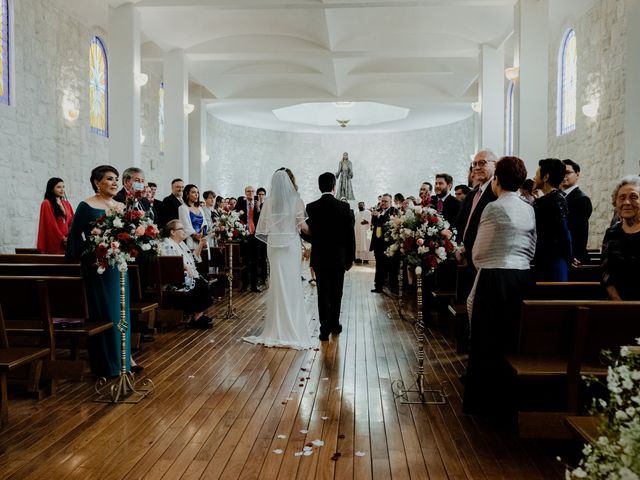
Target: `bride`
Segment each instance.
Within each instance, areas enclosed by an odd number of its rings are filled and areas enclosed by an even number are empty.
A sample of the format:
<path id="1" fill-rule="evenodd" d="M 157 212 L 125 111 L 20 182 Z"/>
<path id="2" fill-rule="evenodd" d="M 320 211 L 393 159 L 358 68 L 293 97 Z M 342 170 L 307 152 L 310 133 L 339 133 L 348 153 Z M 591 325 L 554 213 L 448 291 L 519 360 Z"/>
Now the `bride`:
<path id="1" fill-rule="evenodd" d="M 300 231 L 309 234 L 308 226 L 305 221 L 307 217 L 304 204 L 298 193 L 293 174 L 289 169 L 281 168 L 275 172 L 272 178 L 269 193 L 262 209 L 255 233 L 257 238 L 266 243 L 270 268 L 270 276 L 267 303 L 267 312 L 262 333 L 258 336 L 243 337 L 243 341 L 273 347 L 284 347 L 298 349 L 307 349 L 315 346 L 311 339 L 305 307 L 301 278 L 301 246 Z"/>

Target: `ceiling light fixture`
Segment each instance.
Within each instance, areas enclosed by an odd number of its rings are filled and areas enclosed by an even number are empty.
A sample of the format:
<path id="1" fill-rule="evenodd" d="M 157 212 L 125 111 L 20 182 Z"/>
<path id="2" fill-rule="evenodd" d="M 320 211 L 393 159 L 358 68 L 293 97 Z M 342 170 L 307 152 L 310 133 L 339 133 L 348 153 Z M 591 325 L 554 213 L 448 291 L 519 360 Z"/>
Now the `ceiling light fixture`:
<path id="1" fill-rule="evenodd" d="M 188 104 L 184 104 L 184 111 L 185 115 L 189 115 L 190 114 L 194 111 L 195 107 L 195 105 L 186 103 Z"/>
<path id="2" fill-rule="evenodd" d="M 519 78 L 519 67 L 510 67 L 505 69 L 505 76 L 508 80 L 513 81 L 514 81 Z"/>
<path id="3" fill-rule="evenodd" d="M 148 76 L 147 74 L 138 72 L 139 73 L 134 73 L 134 79 L 136 86 L 141 87 L 145 86 L 147 84 L 148 80 Z"/>
<path id="4" fill-rule="evenodd" d="M 478 101 L 471 103 L 471 108 L 474 112 L 479 113 L 481 112 L 481 103 Z"/>
<path id="5" fill-rule="evenodd" d="M 341 128 L 346 128 L 348 124 L 350 121 L 350 119 L 336 119 Z"/>
<path id="6" fill-rule="evenodd" d="M 591 101 L 591 102 L 582 106 L 582 111 L 584 115 L 590 118 L 594 118 L 597 115 L 598 111 L 599 103 L 596 101 Z"/>

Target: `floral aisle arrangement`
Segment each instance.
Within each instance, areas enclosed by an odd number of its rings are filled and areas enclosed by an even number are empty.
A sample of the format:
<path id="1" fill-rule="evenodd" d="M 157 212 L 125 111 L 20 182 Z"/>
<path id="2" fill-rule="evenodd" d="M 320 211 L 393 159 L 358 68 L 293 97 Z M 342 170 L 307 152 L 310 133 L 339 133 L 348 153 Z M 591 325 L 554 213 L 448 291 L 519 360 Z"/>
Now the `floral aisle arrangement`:
<path id="1" fill-rule="evenodd" d="M 385 238 L 390 244 L 385 253 L 388 257 L 393 257 L 399 252 L 407 261 L 409 265 L 421 266 L 426 275 L 433 273 L 439 264 L 448 259 L 454 258 L 456 252 L 459 248 L 455 240 L 455 230 L 450 229 L 449 223 L 434 209 L 429 207 L 409 206 L 400 216 L 392 218 L 388 223 L 388 228 Z"/>
<path id="2" fill-rule="evenodd" d="M 154 258 L 157 254 L 159 246 L 159 230 L 147 214 L 138 207 L 138 200 L 144 192 L 136 192 L 127 196 L 126 203 L 124 207 L 119 204 L 107 210 L 105 214 L 97 219 L 91 233 L 87 249 L 84 254 L 92 258 L 99 274 L 103 274 L 110 265 L 122 272 L 128 269 L 127 262 L 132 262 L 141 257 Z"/>
<path id="3" fill-rule="evenodd" d="M 600 399 L 595 402 L 593 413 L 603 416 L 603 424 L 596 445 L 586 445 L 583 450 L 583 456 L 577 468 L 567 472 L 566 478 L 579 478 L 617 480 L 638 480 L 640 476 L 640 346 L 623 346 L 618 357 L 608 369 L 607 386 L 609 393 L 609 400 Z M 636 340 L 640 344 L 640 337 Z"/>
<path id="4" fill-rule="evenodd" d="M 233 211 L 228 212 L 222 211 L 216 220 L 213 227 L 213 233 L 218 242 L 222 243 L 241 240 L 247 236 L 247 229 L 240 219 L 241 212 Z"/>

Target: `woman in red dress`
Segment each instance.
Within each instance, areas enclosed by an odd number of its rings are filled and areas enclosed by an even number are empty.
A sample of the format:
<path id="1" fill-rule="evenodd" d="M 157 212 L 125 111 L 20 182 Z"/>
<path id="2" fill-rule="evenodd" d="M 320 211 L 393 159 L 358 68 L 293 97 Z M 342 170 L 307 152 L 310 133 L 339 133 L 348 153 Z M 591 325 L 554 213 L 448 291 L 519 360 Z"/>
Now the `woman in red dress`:
<path id="1" fill-rule="evenodd" d="M 44 254 L 64 254 L 67 241 L 68 230 L 73 217 L 73 211 L 71 205 L 65 198 L 65 192 L 64 183 L 62 179 L 54 177 L 48 180 L 44 197 L 40 210 L 40 217 L 37 244 L 37 249 Z"/>

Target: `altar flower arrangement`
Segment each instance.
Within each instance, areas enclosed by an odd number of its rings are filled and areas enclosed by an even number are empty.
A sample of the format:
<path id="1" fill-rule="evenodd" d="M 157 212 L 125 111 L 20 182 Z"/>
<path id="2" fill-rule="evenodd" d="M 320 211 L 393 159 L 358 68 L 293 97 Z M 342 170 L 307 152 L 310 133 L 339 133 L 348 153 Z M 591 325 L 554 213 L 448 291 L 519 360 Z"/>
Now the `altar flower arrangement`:
<path id="1" fill-rule="evenodd" d="M 566 472 L 566 479 L 579 478 L 617 480 L 640 479 L 640 346 L 623 346 L 617 359 L 612 360 L 612 365 L 608 367 L 607 386 L 609 393 L 609 400 L 599 399 L 595 402 L 593 413 L 602 416 L 603 422 L 598 440 L 594 446 L 585 445 L 582 458 L 577 468 Z M 640 338 L 635 340 L 640 344 Z"/>
<path id="2" fill-rule="evenodd" d="M 125 206 L 118 204 L 106 211 L 104 215 L 96 219 L 93 229 L 91 230 L 87 248 L 83 255 L 91 258 L 99 274 L 103 274 L 110 265 L 123 272 L 128 269 L 127 262 L 132 262 L 141 256 L 152 258 L 156 256 L 159 246 L 159 230 L 147 214 L 138 207 L 138 199 L 142 196 L 143 191 L 128 194 Z"/>
<path id="3" fill-rule="evenodd" d="M 240 240 L 247 236 L 247 229 L 240 219 L 241 212 L 235 211 L 228 212 L 221 212 L 213 226 L 213 234 L 218 242 L 222 243 Z"/>
<path id="4" fill-rule="evenodd" d="M 409 265 L 421 266 L 426 275 L 433 273 L 439 264 L 448 259 L 455 258 L 455 254 L 459 247 L 455 240 L 456 231 L 450 227 L 449 223 L 432 207 L 410 206 L 400 216 L 394 217 L 387 224 L 388 228 L 385 237 L 390 244 L 385 253 L 388 257 L 392 257 L 399 253 L 406 259 Z"/>

